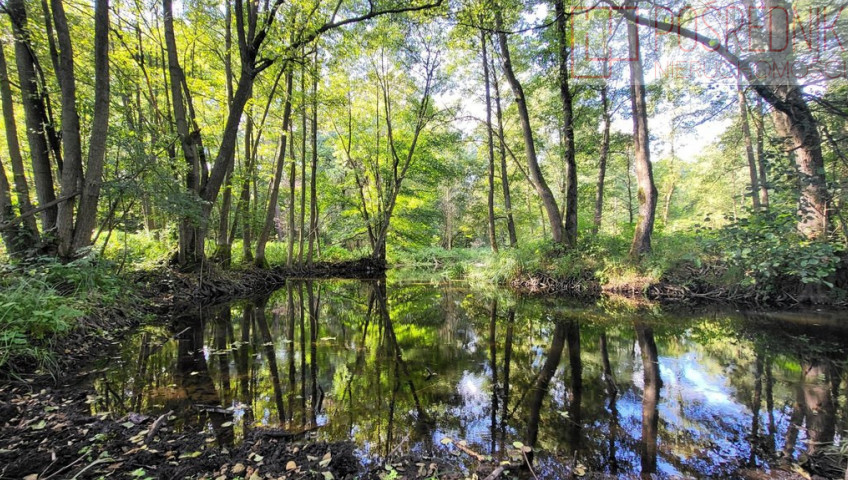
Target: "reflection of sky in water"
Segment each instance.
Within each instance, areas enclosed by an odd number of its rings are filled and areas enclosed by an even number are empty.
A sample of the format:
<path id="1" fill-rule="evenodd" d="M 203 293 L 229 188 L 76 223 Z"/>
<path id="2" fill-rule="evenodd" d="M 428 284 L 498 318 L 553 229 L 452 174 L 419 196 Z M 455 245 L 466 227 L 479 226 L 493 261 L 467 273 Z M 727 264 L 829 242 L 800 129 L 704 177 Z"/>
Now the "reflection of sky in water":
<path id="1" fill-rule="evenodd" d="M 393 322 L 403 364 L 397 364 L 392 341 L 375 315 L 366 323 L 363 314 L 331 318 L 325 309 L 319 323 L 316 370 L 317 382 L 326 396 L 316 423 L 323 426 L 316 434 L 322 440 L 356 439 L 362 457 L 389 452 L 406 439 L 402 451 L 427 455 L 451 450 L 439 442 L 444 437 L 468 441 L 471 448 L 481 453 L 496 453 L 516 440 L 525 441 L 532 385 L 549 355 L 553 324 L 540 319 L 550 315 L 543 309 L 516 310 L 510 373 L 509 418 L 503 423 L 503 393 L 506 323 L 498 323 L 495 334 L 497 372 L 492 370 L 488 308 L 466 308 L 464 303 L 454 303 L 451 323 L 418 323 L 413 312 Z M 700 344 L 691 331 L 667 333 L 658 327 L 654 334 L 660 356 L 658 360 L 663 385 L 659 397 L 658 447 L 657 470 L 662 476 L 732 476 L 750 455 L 751 401 L 754 363 L 744 358 L 731 358 L 718 351 L 721 346 Z M 562 357 L 543 403 L 539 443 L 550 451 L 538 456 L 540 468 L 551 478 L 575 457 L 591 468 L 609 471 L 615 463 L 621 472 L 636 473 L 641 470 L 643 395 L 644 375 L 641 354 L 631 320 L 598 327 L 589 319 L 581 321 L 581 352 L 583 364 L 582 428 L 575 443 L 564 433 L 574 424 L 568 412 L 571 400 L 568 347 L 563 348 Z M 177 375 L 177 346 L 173 341 L 158 351 L 150 379 L 130 378 L 120 387 L 130 398 L 139 384 L 163 384 L 211 377 L 213 391 L 221 392 L 223 367 L 230 378 L 229 398 L 220 402 L 233 408 L 232 421 L 240 426 L 250 418 L 246 409 L 253 409 L 255 422 L 274 427 L 280 426 L 264 339 L 254 337 L 242 348 L 230 349 L 241 342 L 241 312 L 232 311 L 233 332 L 226 349 L 218 350 L 208 321 L 202 344 L 193 346 L 207 362 L 208 375 Z M 303 405 L 312 409 L 311 386 L 312 360 L 309 321 L 301 333 L 299 319 L 294 323 L 295 337 L 289 340 L 286 318 L 269 325 L 286 412 L 298 428 Z M 781 450 L 796 397 L 798 372 L 774 363 L 775 444 Z M 602 382 L 598 336 L 603 327 L 607 331 L 613 374 L 619 389 L 614 420 Z M 117 379 L 137 371 L 138 350 L 127 349 L 124 364 L 113 372 Z M 252 398 L 242 393 L 242 374 L 235 353 L 249 353 L 247 378 Z M 152 395 L 147 408 L 173 408 L 166 399 Z M 497 394 L 496 430 L 493 440 L 491 419 L 493 394 Z M 760 431 L 763 435 L 768 421 L 764 396 L 760 414 Z M 305 402 L 301 397 L 301 360 L 305 360 Z M 322 307 L 339 301 L 329 292 L 322 294 Z M 413 400 L 412 388 L 428 421 L 422 418 Z M 804 428 L 798 434 L 798 448 L 804 449 Z M 610 459 L 609 440 L 615 441 L 615 459 Z M 289 384 L 290 364 L 294 369 L 294 392 Z M 363 325 L 371 325 L 363 338 Z M 181 408 L 192 408 L 190 399 Z M 251 338 L 260 334 L 250 328 Z M 735 345 L 748 342 L 740 337 Z M 304 337 L 306 352 L 300 349 Z"/>

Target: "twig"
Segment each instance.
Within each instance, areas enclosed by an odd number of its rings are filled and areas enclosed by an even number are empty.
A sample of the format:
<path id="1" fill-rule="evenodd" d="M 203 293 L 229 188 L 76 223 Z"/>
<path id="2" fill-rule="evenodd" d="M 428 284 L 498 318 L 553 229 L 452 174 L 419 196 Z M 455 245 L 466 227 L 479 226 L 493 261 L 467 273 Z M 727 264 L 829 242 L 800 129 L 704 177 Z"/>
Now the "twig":
<path id="1" fill-rule="evenodd" d="M 533 469 L 531 463 L 528 458 L 526 453 L 522 447 L 521 451 L 527 466 L 533 476 L 535 480 L 539 480 Z"/>
<path id="2" fill-rule="evenodd" d="M 410 435 L 408 434 L 392 449 L 386 457 L 386 459 L 388 459 L 408 440 Z"/>
<path id="3" fill-rule="evenodd" d="M 46 477 L 38 477 L 42 480 L 47 480 L 63 472 L 79 462 L 86 457 L 88 453 L 82 455 L 78 458 L 69 464 L 61 468 L 55 472 Z"/>
<path id="4" fill-rule="evenodd" d="M 156 421 L 152 424 L 148 433 L 145 439 L 145 444 L 149 444 L 153 439 L 156 433 L 162 426 L 166 421 L 168 416 L 174 413 L 173 410 L 169 410 L 168 412 L 159 416 Z"/>
<path id="5" fill-rule="evenodd" d="M 118 460 L 111 458 L 98 458 L 77 473 L 71 480 L 76 480 L 83 473 L 96 465 L 104 463 L 113 463 Z"/>
<path id="6" fill-rule="evenodd" d="M 500 466 L 495 469 L 495 470 L 491 472 L 491 474 L 487 476 L 484 480 L 494 480 L 498 478 L 505 470 L 505 466 Z"/>
<path id="7" fill-rule="evenodd" d="M 476 458 L 477 460 L 482 462 L 485 458 L 484 456 L 472 450 L 466 446 L 460 443 L 455 443 L 456 447 L 460 450 L 469 455 Z"/>

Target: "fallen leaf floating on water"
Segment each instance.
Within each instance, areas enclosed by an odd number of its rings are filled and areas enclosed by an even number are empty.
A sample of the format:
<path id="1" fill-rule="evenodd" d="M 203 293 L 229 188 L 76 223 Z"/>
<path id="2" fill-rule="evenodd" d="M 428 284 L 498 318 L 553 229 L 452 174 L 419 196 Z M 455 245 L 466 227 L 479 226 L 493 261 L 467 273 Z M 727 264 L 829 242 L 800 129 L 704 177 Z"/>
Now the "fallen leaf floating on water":
<path id="1" fill-rule="evenodd" d="M 441 440 L 441 444 L 446 445 L 453 443 L 453 440 L 449 437 L 443 437 Z"/>
<path id="2" fill-rule="evenodd" d="M 577 476 L 583 476 L 585 475 L 587 470 L 585 466 L 583 464 L 579 463 L 574 467 L 573 472 L 573 474 Z"/>

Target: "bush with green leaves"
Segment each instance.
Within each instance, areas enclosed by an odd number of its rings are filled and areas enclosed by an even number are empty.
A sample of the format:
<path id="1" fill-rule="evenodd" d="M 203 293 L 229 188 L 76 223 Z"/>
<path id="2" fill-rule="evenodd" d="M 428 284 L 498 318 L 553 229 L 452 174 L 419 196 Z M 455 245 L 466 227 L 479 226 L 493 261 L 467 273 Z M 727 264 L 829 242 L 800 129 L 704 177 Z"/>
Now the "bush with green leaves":
<path id="1" fill-rule="evenodd" d="M 22 262 L 2 265 L 0 273 L 0 370 L 12 372 L 31 366 L 50 368 L 55 367 L 54 348 L 63 337 L 81 325 L 81 319 L 95 308 L 127 301 L 127 283 L 115 273 L 114 265 L 91 254 L 64 264 L 53 257 L 39 257 Z"/>
<path id="2" fill-rule="evenodd" d="M 710 247 L 731 267 L 738 267 L 744 274 L 743 284 L 754 285 L 766 291 L 796 290 L 799 284 L 830 288 L 835 288 L 831 280 L 839 267 L 844 246 L 831 242 L 805 239 L 796 229 L 797 219 L 794 214 L 765 212 L 742 219 L 717 231 L 715 237 L 710 240 Z"/>

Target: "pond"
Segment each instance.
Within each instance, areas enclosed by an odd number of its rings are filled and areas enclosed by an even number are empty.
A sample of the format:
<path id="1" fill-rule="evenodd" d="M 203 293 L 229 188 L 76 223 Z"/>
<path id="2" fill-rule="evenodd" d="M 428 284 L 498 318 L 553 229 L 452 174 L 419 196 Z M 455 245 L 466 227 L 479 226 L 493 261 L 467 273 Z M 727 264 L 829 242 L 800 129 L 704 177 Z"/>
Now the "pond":
<path id="1" fill-rule="evenodd" d="M 473 463 L 469 455 L 455 455 L 452 442 L 466 441 L 468 449 L 498 459 L 514 453 L 514 441 L 533 446 L 534 468 L 541 478 L 553 478 L 573 466 L 604 473 L 655 473 L 662 477 L 733 477 L 752 469 L 768 472 L 779 458 L 801 460 L 836 447 L 848 425 L 845 390 L 848 329 L 809 325 L 827 319 L 801 313 L 793 322 L 772 314 L 702 309 L 695 313 L 669 313 L 648 304 L 607 298 L 588 304 L 561 298 L 521 299 L 499 290 L 476 290 L 460 284 L 338 280 L 292 281 L 269 297 L 204 308 L 177 318 L 171 330 L 148 326 L 130 338 L 94 382 L 93 411 L 159 413 L 174 410 L 176 429 L 201 428 L 225 445 L 240 441 L 252 427 L 275 427 L 327 441 L 353 440 L 364 465 L 389 454 L 445 457 L 460 466 Z"/>

